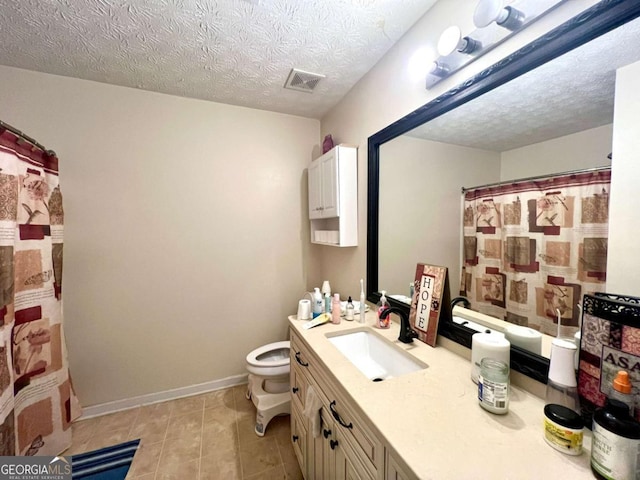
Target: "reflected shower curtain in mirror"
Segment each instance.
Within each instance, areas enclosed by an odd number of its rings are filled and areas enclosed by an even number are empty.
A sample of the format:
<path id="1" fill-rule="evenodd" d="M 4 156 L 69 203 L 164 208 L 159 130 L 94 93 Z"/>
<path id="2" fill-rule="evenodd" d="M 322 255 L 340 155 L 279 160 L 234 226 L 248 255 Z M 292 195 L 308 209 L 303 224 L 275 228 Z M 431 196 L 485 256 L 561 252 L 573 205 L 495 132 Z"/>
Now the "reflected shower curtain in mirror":
<path id="1" fill-rule="evenodd" d="M 27 455 L 57 455 L 71 444 L 71 421 L 80 411 L 70 383 L 62 322 L 61 292 L 63 223 L 62 198 L 58 183 L 58 160 L 54 153 L 48 154 L 33 147 L 8 130 L 0 129 L 0 456 Z"/>
<path id="2" fill-rule="evenodd" d="M 541 179 L 505 183 L 495 186 L 466 190 L 463 203 L 463 269 L 461 277 L 461 294 L 469 298 L 473 309 L 518 325 L 527 326 L 551 335 L 557 335 L 557 313 L 560 312 L 564 335 L 570 335 L 579 325 L 580 312 L 577 306 L 584 293 L 603 291 L 605 287 L 608 233 L 608 213 L 611 169 L 588 172 L 553 176 Z"/>

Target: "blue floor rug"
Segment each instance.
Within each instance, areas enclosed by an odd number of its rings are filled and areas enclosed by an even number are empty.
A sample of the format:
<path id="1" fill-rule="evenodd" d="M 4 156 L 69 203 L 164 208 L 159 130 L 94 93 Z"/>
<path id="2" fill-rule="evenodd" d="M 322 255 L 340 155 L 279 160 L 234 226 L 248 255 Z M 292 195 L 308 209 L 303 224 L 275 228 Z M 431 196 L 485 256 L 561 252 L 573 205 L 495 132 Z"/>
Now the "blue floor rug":
<path id="1" fill-rule="evenodd" d="M 75 455 L 71 456 L 72 470 L 72 479 L 93 480 L 124 480 L 130 467 L 134 456 L 140 442 L 140 439 L 104 448 L 99 450 Z"/>

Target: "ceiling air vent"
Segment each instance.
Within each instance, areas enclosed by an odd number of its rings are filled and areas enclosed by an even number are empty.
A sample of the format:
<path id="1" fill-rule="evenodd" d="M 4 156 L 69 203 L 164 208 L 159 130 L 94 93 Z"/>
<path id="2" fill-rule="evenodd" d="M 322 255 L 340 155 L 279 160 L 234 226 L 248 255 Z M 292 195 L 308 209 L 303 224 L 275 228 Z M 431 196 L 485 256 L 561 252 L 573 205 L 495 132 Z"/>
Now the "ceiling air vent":
<path id="1" fill-rule="evenodd" d="M 284 88 L 296 90 L 305 92 L 312 93 L 315 88 L 321 79 L 325 78 L 325 76 L 320 74 L 312 73 L 296 69 L 292 69 L 285 83 Z"/>

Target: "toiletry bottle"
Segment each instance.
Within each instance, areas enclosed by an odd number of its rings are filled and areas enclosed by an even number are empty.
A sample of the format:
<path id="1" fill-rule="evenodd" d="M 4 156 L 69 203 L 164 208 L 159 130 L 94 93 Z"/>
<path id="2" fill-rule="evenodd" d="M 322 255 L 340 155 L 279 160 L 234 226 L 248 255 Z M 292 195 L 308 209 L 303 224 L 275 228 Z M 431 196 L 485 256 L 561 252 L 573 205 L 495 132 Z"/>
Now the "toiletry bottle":
<path id="1" fill-rule="evenodd" d="M 321 292 L 323 296 L 325 304 L 324 307 L 324 312 L 326 313 L 330 313 L 331 311 L 331 288 L 330 284 L 328 280 L 324 280 L 321 288 Z"/>
<path id="2" fill-rule="evenodd" d="M 628 406 L 619 400 L 610 397 L 606 401 L 605 406 L 596 410 L 593 416 L 591 457 L 590 462 L 592 471 L 597 478 L 613 480 L 632 480 L 638 478 L 638 459 L 640 455 L 640 424 L 630 416 Z"/>
<path id="3" fill-rule="evenodd" d="M 340 297 L 339 293 L 335 293 L 333 297 L 332 310 L 331 314 L 332 318 L 332 323 L 337 324 L 339 324 L 341 320 L 341 312 Z"/>
<path id="4" fill-rule="evenodd" d="M 361 323 L 365 323 L 366 305 L 366 301 L 364 289 L 364 284 L 363 279 L 360 280 L 361 290 L 360 294 L 359 313 L 359 320 L 357 320 Z"/>
<path id="5" fill-rule="evenodd" d="M 386 291 L 381 291 L 382 294 L 377 306 L 378 327 L 384 329 L 389 328 L 391 324 L 391 320 L 388 315 L 385 319 L 381 318 L 381 314 L 389 307 L 386 297 Z"/>
<path id="6" fill-rule="evenodd" d="M 561 452 L 570 455 L 580 455 L 582 451 L 584 435 L 584 422 L 581 416 L 573 410 L 561 405 L 551 404 L 547 404 L 544 408 L 544 432 L 543 437 L 547 444 Z"/>
<path id="7" fill-rule="evenodd" d="M 349 296 L 348 299 L 346 306 L 345 313 L 345 319 L 349 321 L 353 321 L 354 319 L 354 307 L 351 296 Z"/>
<path id="8" fill-rule="evenodd" d="M 553 404 L 562 405 L 576 412 L 580 412 L 580 408 L 576 377 L 574 367 L 574 362 L 576 347 L 573 341 L 556 338 L 552 340 L 548 380 L 546 389 L 545 404 Z"/>
<path id="9" fill-rule="evenodd" d="M 618 400 L 627 405 L 629 411 L 629 415 L 633 417 L 635 410 L 635 400 L 632 391 L 632 385 L 629 379 L 629 375 L 626 371 L 620 370 L 617 374 L 612 383 L 612 388 L 608 397 L 610 398 Z"/>
<path id="10" fill-rule="evenodd" d="M 319 288 L 315 286 L 314 290 L 313 299 L 313 318 L 315 318 L 321 314 L 323 313 L 323 302 L 322 295 Z"/>
<path id="11" fill-rule="evenodd" d="M 321 288 L 321 292 L 323 295 L 328 294 L 331 296 L 331 288 L 330 284 L 328 280 L 324 280 Z"/>

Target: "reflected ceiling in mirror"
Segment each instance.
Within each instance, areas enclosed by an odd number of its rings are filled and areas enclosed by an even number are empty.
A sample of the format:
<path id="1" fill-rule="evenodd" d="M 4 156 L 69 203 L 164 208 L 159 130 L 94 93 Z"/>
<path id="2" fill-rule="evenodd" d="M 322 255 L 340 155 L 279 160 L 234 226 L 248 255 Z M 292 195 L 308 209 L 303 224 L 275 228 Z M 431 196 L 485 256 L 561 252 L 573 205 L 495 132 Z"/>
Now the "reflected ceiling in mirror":
<path id="1" fill-rule="evenodd" d="M 515 79 L 457 108 L 414 129 L 406 134 L 419 138 L 480 149 L 502 152 L 541 142 L 612 123 L 614 102 L 615 74 L 618 68 L 640 60 L 640 20 L 635 20 Z"/>

